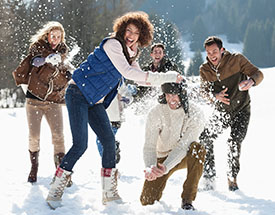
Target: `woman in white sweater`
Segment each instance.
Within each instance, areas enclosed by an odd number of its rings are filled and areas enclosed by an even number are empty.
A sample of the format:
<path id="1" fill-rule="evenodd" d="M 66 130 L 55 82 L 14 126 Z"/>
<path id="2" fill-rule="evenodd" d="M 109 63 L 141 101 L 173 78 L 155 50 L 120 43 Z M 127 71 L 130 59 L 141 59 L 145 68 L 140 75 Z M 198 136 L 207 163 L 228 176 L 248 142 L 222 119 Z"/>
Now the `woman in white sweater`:
<path id="1" fill-rule="evenodd" d="M 193 104 L 189 105 L 186 90 L 186 85 L 182 83 L 181 84 L 173 83 L 164 83 L 161 87 L 164 94 L 159 101 L 160 103 L 153 108 L 149 112 L 146 124 L 145 141 L 143 154 L 145 165 L 145 181 L 140 200 L 143 205 L 153 204 L 155 200 L 160 200 L 168 178 L 177 170 L 187 168 L 187 177 L 183 186 L 183 191 L 181 196 L 182 200 L 182 208 L 186 210 L 194 209 L 192 202 L 196 196 L 198 183 L 202 173 L 205 153 L 204 147 L 197 142 L 204 125 L 204 118 L 201 111 Z"/>

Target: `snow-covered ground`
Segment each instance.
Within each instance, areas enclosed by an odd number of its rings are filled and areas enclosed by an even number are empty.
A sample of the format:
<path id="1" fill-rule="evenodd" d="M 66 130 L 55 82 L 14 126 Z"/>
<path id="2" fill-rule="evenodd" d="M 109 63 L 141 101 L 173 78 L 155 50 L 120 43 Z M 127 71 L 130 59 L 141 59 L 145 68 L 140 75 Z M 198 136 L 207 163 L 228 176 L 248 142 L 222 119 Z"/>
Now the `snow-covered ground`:
<path id="1" fill-rule="evenodd" d="M 215 149 L 217 168 L 217 185 L 215 191 L 199 191 L 194 205 L 197 210 L 193 212 L 184 212 L 180 207 L 182 186 L 186 175 L 186 170 L 178 171 L 169 180 L 161 201 L 151 206 L 142 207 L 139 198 L 144 180 L 143 173 L 143 165 L 142 150 L 144 139 L 144 132 L 145 114 L 135 115 L 133 109 L 126 109 L 126 121 L 122 126 L 117 135 L 121 143 L 121 161 L 117 167 L 121 173 L 119 184 L 119 192 L 126 204 L 103 207 L 101 201 L 100 168 L 100 158 L 97 151 L 94 134 L 90 130 L 89 148 L 74 168 L 73 181 L 73 186 L 65 190 L 63 197 L 63 206 L 54 211 L 49 208 L 45 201 L 54 172 L 53 153 L 50 131 L 44 118 L 42 125 L 40 163 L 38 177 L 38 183 L 34 185 L 26 182 L 30 167 L 28 148 L 28 131 L 25 110 L 24 108 L 8 109 L 0 109 L 1 148 L 0 155 L 0 200 L 1 204 L 0 215 L 8 215 L 12 214 L 21 215 L 76 215 L 85 214 L 89 215 L 106 214 L 117 215 L 121 214 L 142 215 L 186 214 L 215 215 L 270 215 L 275 214 L 275 185 L 274 156 L 275 148 L 273 132 L 275 119 L 275 103 L 272 98 L 274 90 L 273 81 L 275 77 L 274 68 L 262 69 L 266 78 L 260 85 L 250 90 L 252 101 L 252 112 L 250 124 L 247 136 L 242 146 L 241 169 L 238 180 L 240 189 L 234 193 L 227 190 L 225 167 L 226 167 L 226 140 L 227 130 L 218 140 L 215 145 Z M 71 145 L 71 137 L 66 110 L 64 106 L 64 127 L 66 146 L 68 150 Z"/>

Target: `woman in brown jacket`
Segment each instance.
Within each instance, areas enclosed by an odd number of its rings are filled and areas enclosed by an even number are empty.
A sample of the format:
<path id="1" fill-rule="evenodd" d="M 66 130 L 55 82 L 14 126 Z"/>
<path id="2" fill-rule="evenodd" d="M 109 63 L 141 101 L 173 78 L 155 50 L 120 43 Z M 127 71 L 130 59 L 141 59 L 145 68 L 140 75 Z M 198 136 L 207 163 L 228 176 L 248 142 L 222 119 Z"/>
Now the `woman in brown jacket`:
<path id="1" fill-rule="evenodd" d="M 62 109 L 61 104 L 64 103 L 64 95 L 67 84 L 71 76 L 69 71 L 70 66 L 64 62 L 68 52 L 68 48 L 65 42 L 65 32 L 63 26 L 57 22 L 48 22 L 36 34 L 32 36 L 28 55 L 20 64 L 17 69 L 13 72 L 13 76 L 17 85 L 26 84 L 27 86 L 26 99 L 26 110 L 29 129 L 29 149 L 31 164 L 31 170 L 27 181 L 32 183 L 37 181 L 38 161 L 38 157 L 40 149 L 40 130 L 42 117 L 45 116 L 51 130 L 52 136 L 52 143 L 54 146 L 54 161 L 56 168 L 65 154 L 63 127 Z"/>

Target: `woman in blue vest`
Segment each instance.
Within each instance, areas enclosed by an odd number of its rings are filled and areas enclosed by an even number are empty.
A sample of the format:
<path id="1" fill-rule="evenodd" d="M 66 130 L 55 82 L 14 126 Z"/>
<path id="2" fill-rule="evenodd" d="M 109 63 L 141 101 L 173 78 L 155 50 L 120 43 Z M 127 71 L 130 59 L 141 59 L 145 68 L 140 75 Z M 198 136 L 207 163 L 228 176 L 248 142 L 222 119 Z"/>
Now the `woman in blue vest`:
<path id="1" fill-rule="evenodd" d="M 104 149 L 102 159 L 101 179 L 102 183 L 102 203 L 105 204 L 111 201 L 122 202 L 117 190 L 117 172 L 115 158 L 115 140 L 108 117 L 105 110 L 116 95 L 118 89 L 125 78 L 132 80 L 144 85 L 160 85 L 166 82 L 179 82 L 184 78 L 175 71 L 170 71 L 166 73 L 159 73 L 143 72 L 136 61 L 138 51 L 138 47 L 144 47 L 149 45 L 153 37 L 153 26 L 150 22 L 147 14 L 143 12 L 130 12 L 114 20 L 112 36 L 104 39 L 100 44 L 74 72 L 72 76 L 72 80 L 66 92 L 66 101 L 73 141 L 73 145 L 63 159 L 60 165 L 57 169 L 46 201 L 50 207 L 54 209 L 61 206 L 61 197 L 72 173 L 72 169 L 77 161 L 83 154 L 87 148 L 88 138 L 88 125 L 92 128 L 102 144 Z"/>

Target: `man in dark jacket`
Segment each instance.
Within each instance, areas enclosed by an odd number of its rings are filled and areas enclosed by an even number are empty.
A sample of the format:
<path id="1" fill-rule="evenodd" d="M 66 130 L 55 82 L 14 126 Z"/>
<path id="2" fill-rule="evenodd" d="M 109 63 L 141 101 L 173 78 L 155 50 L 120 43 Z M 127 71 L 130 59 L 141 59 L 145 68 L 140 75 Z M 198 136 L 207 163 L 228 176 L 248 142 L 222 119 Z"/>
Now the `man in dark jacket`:
<path id="1" fill-rule="evenodd" d="M 178 66 L 169 59 L 165 54 L 165 46 L 161 43 L 156 43 L 151 46 L 151 50 L 150 55 L 152 59 L 152 60 L 149 64 L 142 68 L 143 71 L 162 72 L 164 73 L 168 71 L 175 71 L 179 72 Z M 140 98 L 149 93 L 152 91 L 152 87 L 142 86 L 138 86 L 138 93 L 136 96 Z"/>
<path id="2" fill-rule="evenodd" d="M 229 190 L 234 191 L 238 189 L 237 178 L 240 168 L 240 161 L 241 144 L 246 135 L 250 117 L 250 97 L 248 91 L 251 87 L 259 84 L 263 79 L 263 73 L 256 67 L 245 57 L 241 54 L 237 53 L 230 53 L 223 48 L 222 41 L 220 38 L 213 36 L 206 38 L 204 44 L 207 54 L 206 62 L 200 66 L 201 88 L 202 95 L 215 104 L 215 113 L 210 119 L 209 124 L 202 133 L 199 140 L 204 144 L 207 152 L 204 168 L 204 178 L 206 182 L 206 186 L 205 189 L 213 189 L 214 182 L 216 174 L 213 147 L 213 142 L 222 131 L 229 127 L 231 130 L 230 136 L 227 142 L 229 148 L 228 153 L 228 170 L 227 174 L 228 180 Z"/>

